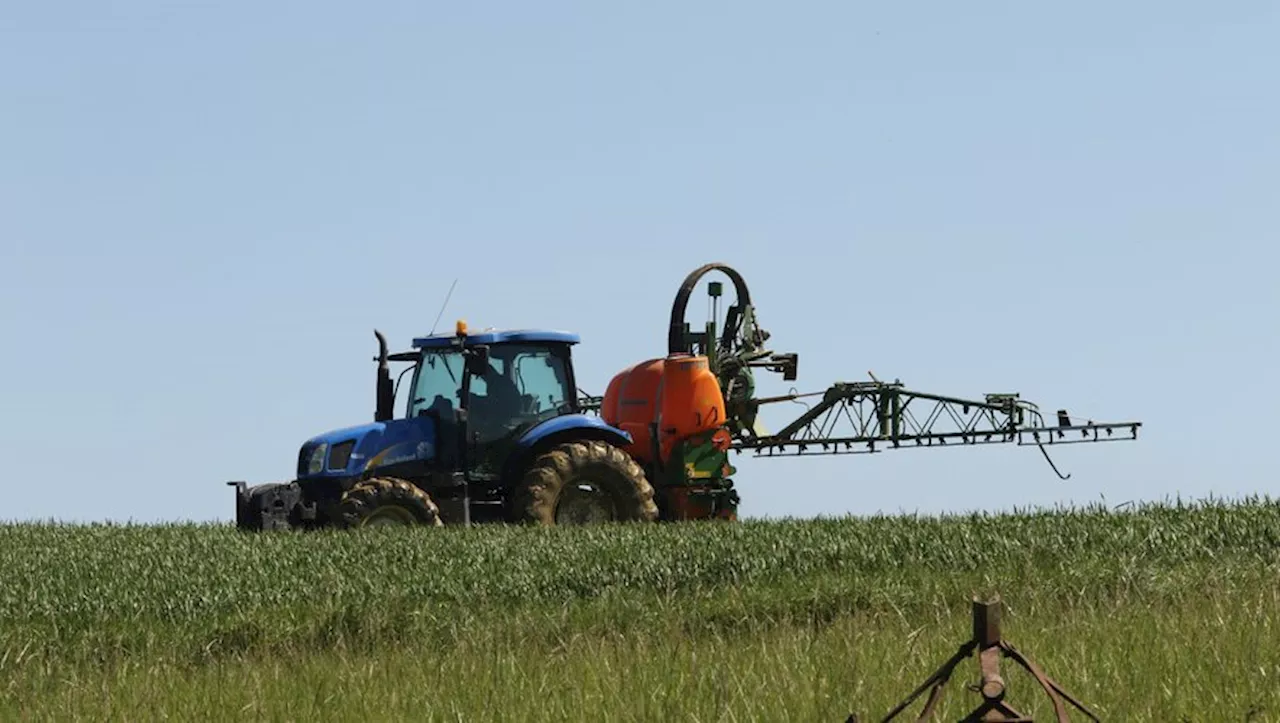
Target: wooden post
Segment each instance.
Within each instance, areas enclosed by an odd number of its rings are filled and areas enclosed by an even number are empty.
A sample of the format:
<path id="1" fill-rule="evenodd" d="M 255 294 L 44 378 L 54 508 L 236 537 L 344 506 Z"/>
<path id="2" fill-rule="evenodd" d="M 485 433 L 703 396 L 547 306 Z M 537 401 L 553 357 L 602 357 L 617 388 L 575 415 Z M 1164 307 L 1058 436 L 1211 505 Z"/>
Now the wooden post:
<path id="1" fill-rule="evenodd" d="M 982 602 L 975 598 L 973 600 L 973 637 L 980 649 L 998 645 L 1001 640 L 1001 602 L 998 594 L 992 601 Z"/>
<path id="2" fill-rule="evenodd" d="M 980 692 L 987 701 L 998 701 L 1004 698 L 1005 684 L 999 670 L 1001 631 L 1001 603 L 997 595 L 992 601 L 981 602 L 975 598 L 973 602 L 973 640 L 977 644 L 981 674 Z"/>

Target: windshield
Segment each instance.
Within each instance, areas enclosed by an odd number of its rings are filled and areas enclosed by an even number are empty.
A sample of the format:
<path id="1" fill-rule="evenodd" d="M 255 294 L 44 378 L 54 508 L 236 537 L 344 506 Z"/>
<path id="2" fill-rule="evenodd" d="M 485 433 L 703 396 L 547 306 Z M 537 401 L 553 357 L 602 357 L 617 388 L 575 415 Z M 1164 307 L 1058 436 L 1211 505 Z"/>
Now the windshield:
<path id="1" fill-rule="evenodd" d="M 410 398 L 409 417 L 416 417 L 424 411 L 431 409 L 437 410 L 443 418 L 449 418 L 459 405 L 463 368 L 463 356 L 455 349 L 441 349 L 439 350 L 425 350 L 415 373 L 412 394 Z"/>
<path id="2" fill-rule="evenodd" d="M 495 439 L 515 430 L 570 411 L 573 399 L 567 373 L 568 366 L 567 351 L 559 346 L 528 344 L 496 344 L 490 347 L 489 364 L 484 375 L 471 377 L 469 385 L 470 395 L 467 405 L 472 429 L 480 434 L 481 441 Z M 414 379 L 409 415 L 416 416 L 427 410 L 435 409 L 445 418 L 452 416 L 452 411 L 460 406 L 464 357 L 457 349 L 425 349 Z"/>

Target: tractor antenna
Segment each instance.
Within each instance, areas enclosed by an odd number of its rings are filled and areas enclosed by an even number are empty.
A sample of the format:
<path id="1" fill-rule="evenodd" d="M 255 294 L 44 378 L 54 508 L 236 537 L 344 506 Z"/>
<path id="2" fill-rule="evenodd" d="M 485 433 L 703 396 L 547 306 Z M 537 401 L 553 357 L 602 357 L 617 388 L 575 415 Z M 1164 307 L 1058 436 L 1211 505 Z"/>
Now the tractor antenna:
<path id="1" fill-rule="evenodd" d="M 442 317 L 450 298 L 457 283 L 457 279 L 456 277 L 451 285 L 431 330 L 427 336 L 433 335 L 441 317 Z"/>

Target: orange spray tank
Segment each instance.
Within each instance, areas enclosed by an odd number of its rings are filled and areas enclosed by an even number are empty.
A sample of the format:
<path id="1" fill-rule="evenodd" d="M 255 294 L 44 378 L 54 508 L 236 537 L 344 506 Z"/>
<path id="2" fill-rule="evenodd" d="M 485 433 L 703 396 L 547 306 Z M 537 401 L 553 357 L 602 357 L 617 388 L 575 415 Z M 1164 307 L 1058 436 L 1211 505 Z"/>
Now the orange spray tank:
<path id="1" fill-rule="evenodd" d="M 666 464 L 674 446 L 680 441 L 702 433 L 714 431 L 725 423 L 725 404 L 718 380 L 711 371 L 706 357 L 686 354 L 674 354 L 664 358 L 646 360 L 615 375 L 608 386 L 602 403 L 601 414 L 602 420 L 632 434 L 634 442 L 626 451 L 642 463 Z"/>
<path id="2" fill-rule="evenodd" d="M 601 404 L 602 420 L 629 433 L 634 441 L 625 450 L 642 465 L 658 489 L 661 508 L 666 519 L 736 519 L 737 497 L 728 478 L 733 471 L 726 458 L 731 436 L 725 426 L 725 403 L 718 379 L 711 370 L 708 357 L 686 354 L 673 354 L 666 357 L 646 360 L 621 371 L 610 381 Z"/>

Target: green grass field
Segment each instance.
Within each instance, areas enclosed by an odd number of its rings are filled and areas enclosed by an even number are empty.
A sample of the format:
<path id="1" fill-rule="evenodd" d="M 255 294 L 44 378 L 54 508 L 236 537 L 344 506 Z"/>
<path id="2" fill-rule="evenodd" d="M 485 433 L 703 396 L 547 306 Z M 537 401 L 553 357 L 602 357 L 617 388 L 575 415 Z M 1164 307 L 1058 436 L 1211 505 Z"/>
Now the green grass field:
<path id="1" fill-rule="evenodd" d="M 1280 501 L 1254 500 L 1243 503 L 1151 506 L 1121 513 L 1097 509 L 941 518 L 883 517 L 862 519 L 562 529 L 490 528 L 243 535 L 226 526 L 0 526 L 0 720 L 533 720 L 842 721 L 851 711 L 875 721 L 920 683 L 969 636 L 969 597 L 999 592 L 1007 602 L 1004 635 L 1102 716 L 1111 721 L 1280 721 Z M 1010 701 L 1043 717 L 1050 711 L 1033 679 L 1004 662 Z M 949 685 L 942 719 L 954 720 L 977 701 L 968 691 L 977 663 L 968 662 Z"/>

